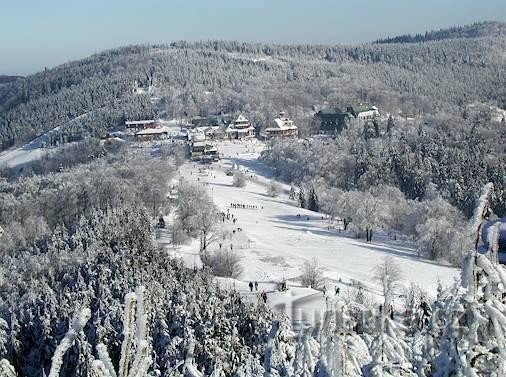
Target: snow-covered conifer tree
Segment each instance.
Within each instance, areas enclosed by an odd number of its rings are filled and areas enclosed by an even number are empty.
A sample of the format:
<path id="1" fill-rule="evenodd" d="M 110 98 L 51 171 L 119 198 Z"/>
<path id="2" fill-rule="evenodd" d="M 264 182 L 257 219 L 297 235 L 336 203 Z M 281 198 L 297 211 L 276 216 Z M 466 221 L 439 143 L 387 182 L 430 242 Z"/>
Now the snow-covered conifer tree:
<path id="1" fill-rule="evenodd" d="M 123 341 L 121 347 L 121 357 L 117 375 L 114 369 L 113 365 L 108 353 L 107 348 L 104 344 L 97 345 L 97 351 L 99 359 L 94 361 L 92 365 L 95 372 L 101 377 L 138 377 L 145 376 L 152 363 L 151 354 L 151 347 L 146 330 L 146 314 L 144 310 L 144 287 L 137 288 L 135 293 L 128 293 L 125 297 L 125 303 L 123 323 Z"/>
<path id="2" fill-rule="evenodd" d="M 291 376 L 293 372 L 292 365 L 295 354 L 295 341 L 289 318 L 285 315 L 281 313 L 279 318 L 273 322 L 270 335 L 267 343 L 264 360 L 265 377 L 270 376 L 274 377 L 279 376 Z"/>
<path id="3" fill-rule="evenodd" d="M 442 333 L 438 354 L 433 362 L 432 373 L 436 376 L 445 376 L 453 374 L 469 376 L 489 375 L 494 376 L 506 375 L 506 305 L 504 299 L 506 295 L 506 270 L 504 266 L 497 263 L 496 259 L 490 257 L 490 248 L 484 255 L 474 250 L 468 252 L 463 261 L 460 290 L 449 296 L 446 301 L 444 316 L 447 320 L 446 325 Z M 478 244 L 482 223 L 488 212 L 489 196 L 493 188 L 491 184 L 487 184 L 484 188 L 476 209 L 472 224 L 472 233 L 476 238 Z M 498 232 L 489 232 L 489 236 L 498 237 Z M 494 245 L 497 241 L 489 238 L 488 243 Z"/>
<path id="4" fill-rule="evenodd" d="M 365 369 L 367 376 L 399 375 L 412 376 L 411 351 L 404 339 L 404 335 L 405 329 L 403 325 L 393 320 L 393 314 L 392 297 L 396 286 L 402 275 L 399 267 L 395 264 L 391 258 L 385 258 L 384 262 L 376 267 L 375 272 L 376 279 L 381 282 L 383 290 L 384 300 L 379 311 L 379 333 L 374 339 L 371 345 L 372 362 Z"/>
<path id="5" fill-rule="evenodd" d="M 339 300 L 332 309 L 326 311 L 320 331 L 320 358 L 316 367 L 315 374 L 318 377 L 322 377 L 331 376 L 335 377 L 342 376 L 362 376 L 362 367 L 370 361 L 369 351 L 366 343 L 354 330 L 356 324 L 350 315 L 348 304 L 341 300 Z"/>
<path id="6" fill-rule="evenodd" d="M 67 351 L 72 345 L 79 332 L 81 332 L 88 321 L 91 315 L 91 311 L 88 309 L 84 309 L 79 311 L 76 315 L 73 320 L 70 328 L 56 349 L 52 358 L 52 362 L 49 377 L 59 377 L 60 369 L 62 365 L 64 356 Z"/>
<path id="7" fill-rule="evenodd" d="M 293 375 L 297 377 L 312 377 L 314 373 L 320 346 L 316 340 L 311 335 L 314 328 L 308 327 L 309 328 L 302 329 L 297 342 L 293 367 Z"/>

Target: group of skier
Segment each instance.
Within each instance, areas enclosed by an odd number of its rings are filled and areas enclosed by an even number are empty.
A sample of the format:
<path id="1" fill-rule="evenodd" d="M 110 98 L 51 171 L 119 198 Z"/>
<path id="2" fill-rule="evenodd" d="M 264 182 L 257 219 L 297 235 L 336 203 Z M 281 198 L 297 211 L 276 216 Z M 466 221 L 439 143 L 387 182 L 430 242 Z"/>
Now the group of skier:
<path id="1" fill-rule="evenodd" d="M 258 207 L 259 206 L 250 204 L 236 203 L 232 203 L 231 201 L 230 206 L 231 208 L 248 209 L 258 209 Z"/>

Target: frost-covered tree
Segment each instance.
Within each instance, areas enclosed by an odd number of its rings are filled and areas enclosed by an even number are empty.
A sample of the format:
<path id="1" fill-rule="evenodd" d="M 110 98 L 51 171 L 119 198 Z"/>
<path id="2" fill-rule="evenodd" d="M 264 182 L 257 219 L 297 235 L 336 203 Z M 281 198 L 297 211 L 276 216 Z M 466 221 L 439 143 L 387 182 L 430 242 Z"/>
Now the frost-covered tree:
<path id="1" fill-rule="evenodd" d="M 97 345 L 97 351 L 99 358 L 93 361 L 92 367 L 98 377 L 115 377 L 146 376 L 152 363 L 151 354 L 151 341 L 148 336 L 147 331 L 147 315 L 144 308 L 144 287 L 141 286 L 136 289 L 135 293 L 130 293 L 125 296 L 125 303 L 123 323 L 123 339 L 121 347 L 121 356 L 118 370 L 116 371 L 110 358 L 105 344 L 101 343 Z"/>
<path id="2" fill-rule="evenodd" d="M 181 180 L 178 189 L 178 198 L 176 204 L 176 215 L 174 223 L 174 228 L 183 230 L 188 237 L 199 237 L 200 241 L 200 251 L 206 250 L 210 243 L 216 239 L 218 227 L 218 209 L 214 204 L 206 191 L 201 188 Z"/>
<path id="3" fill-rule="evenodd" d="M 312 186 L 309 193 L 307 203 L 307 208 L 312 211 L 319 212 L 320 208 L 320 206 L 318 196 L 314 187 L 315 186 Z"/>
<path id="4" fill-rule="evenodd" d="M 289 195 L 289 199 L 291 200 L 295 200 L 296 198 L 296 191 L 294 186 L 292 185 L 290 188 Z"/>
<path id="5" fill-rule="evenodd" d="M 313 329 L 310 327 L 302 329 L 299 335 L 295 351 L 293 366 L 293 375 L 299 377 L 310 377 L 314 375 L 316 365 L 318 360 L 317 359 L 320 349 L 320 345 L 311 335 Z"/>
<path id="6" fill-rule="evenodd" d="M 301 185 L 301 187 L 299 187 L 298 196 L 297 201 L 298 199 L 298 206 L 301 208 L 307 208 L 307 203 L 306 194 L 304 189 Z"/>
<path id="7" fill-rule="evenodd" d="M 81 332 L 88 321 L 91 315 L 90 309 L 85 308 L 87 309 L 79 310 L 77 314 L 73 320 L 70 328 L 63 339 L 61 341 L 56 349 L 52 358 L 52 362 L 50 371 L 48 377 L 58 377 L 60 374 L 60 370 L 63 362 L 63 358 L 65 354 L 72 345 L 77 335 Z"/>
<path id="8" fill-rule="evenodd" d="M 326 312 L 320 330 L 320 358 L 316 367 L 315 375 L 323 377 L 330 376 L 361 376 L 364 365 L 370 362 L 370 357 L 367 344 L 362 337 L 355 332 L 356 324 L 349 312 L 349 307 L 343 300 L 338 300 L 334 307 L 329 308 Z"/>
<path id="9" fill-rule="evenodd" d="M 271 180 L 267 188 L 266 192 L 268 196 L 273 197 L 277 197 L 279 194 L 281 190 L 281 186 L 275 180 Z"/>
<path id="10" fill-rule="evenodd" d="M 264 362 L 265 376 L 270 376 L 274 377 L 279 376 L 289 376 L 293 375 L 293 364 L 295 356 L 295 351 L 296 347 L 295 342 L 295 336 L 293 332 L 289 318 L 284 314 L 280 314 L 278 319 L 274 321 L 268 339 L 264 357 Z"/>
<path id="11" fill-rule="evenodd" d="M 203 264 L 209 267 L 216 276 L 235 278 L 235 279 L 239 278 L 243 271 L 243 267 L 241 263 L 241 256 L 236 252 L 227 249 L 225 250 L 216 250 L 212 251 L 202 250 L 200 256 Z"/>
<path id="12" fill-rule="evenodd" d="M 405 330 L 404 326 L 393 319 L 393 312 L 392 297 L 402 275 L 400 269 L 391 258 L 385 258 L 384 262 L 375 268 L 375 278 L 382 285 L 384 299 L 379 311 L 379 331 L 372 342 L 371 347 L 372 362 L 364 369 L 367 376 L 400 375 L 415 375 L 412 371 L 411 356 L 411 351 L 408 345 L 403 338 Z"/>
<path id="13" fill-rule="evenodd" d="M 245 173 L 239 170 L 235 170 L 233 176 L 233 180 L 232 185 L 235 187 L 243 187 L 245 186 L 247 182 Z"/>
<path id="14" fill-rule="evenodd" d="M 501 375 L 506 373 L 506 339 L 504 335 L 506 330 L 506 307 L 504 303 L 504 299 L 506 292 L 506 270 L 503 265 L 498 264 L 496 259 L 491 256 L 492 250 L 488 250 L 484 255 L 472 249 L 464 258 L 462 272 L 460 290 L 455 289 L 455 294 L 450 296 L 446 300 L 442 316 L 446 319 L 444 328 L 440 337 L 438 350 L 431 366 L 431 373 L 436 376 L 446 376 L 450 374 L 457 374 L 477 376 L 482 375 Z M 481 225 L 488 212 L 489 198 L 492 191 L 492 185 L 488 184 L 484 188 L 476 209 L 475 214 L 471 227 L 471 234 L 479 236 Z M 497 237 L 498 233 L 492 232 L 491 237 Z M 495 244 L 495 240 L 490 239 L 488 244 Z"/>
<path id="15" fill-rule="evenodd" d="M 306 287 L 310 287 L 314 289 L 320 289 L 320 288 L 324 281 L 323 276 L 323 270 L 317 258 L 313 257 L 310 261 L 305 261 L 303 267 L 302 271 L 301 280 L 302 285 Z"/>

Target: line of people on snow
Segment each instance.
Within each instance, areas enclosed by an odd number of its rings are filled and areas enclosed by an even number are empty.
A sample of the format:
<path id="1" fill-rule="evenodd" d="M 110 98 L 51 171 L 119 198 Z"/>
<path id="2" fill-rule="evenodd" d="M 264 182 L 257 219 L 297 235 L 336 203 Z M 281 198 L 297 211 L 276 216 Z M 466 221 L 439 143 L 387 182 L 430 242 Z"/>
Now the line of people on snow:
<path id="1" fill-rule="evenodd" d="M 230 208 L 243 209 L 258 209 L 258 207 L 259 206 L 250 204 L 236 203 L 232 203 L 231 201 L 230 206 Z"/>

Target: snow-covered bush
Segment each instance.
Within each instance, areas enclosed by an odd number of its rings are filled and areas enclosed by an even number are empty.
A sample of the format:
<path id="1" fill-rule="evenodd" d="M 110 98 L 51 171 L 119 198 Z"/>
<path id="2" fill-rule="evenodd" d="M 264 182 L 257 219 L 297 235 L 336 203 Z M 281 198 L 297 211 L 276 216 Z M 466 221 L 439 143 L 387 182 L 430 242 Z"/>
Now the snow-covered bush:
<path id="1" fill-rule="evenodd" d="M 233 180 L 232 185 L 235 187 L 242 187 L 246 186 L 246 177 L 245 173 L 239 170 L 235 170 L 233 174 Z"/>
<path id="2" fill-rule="evenodd" d="M 201 259 L 203 264 L 211 269 L 214 275 L 224 277 L 239 278 L 243 271 L 243 268 L 241 264 L 241 256 L 236 252 L 231 251 L 227 250 L 216 250 L 211 252 L 205 251 L 200 252 Z"/>
<path id="3" fill-rule="evenodd" d="M 273 180 L 271 180 L 267 188 L 266 192 L 268 196 L 273 197 L 277 197 L 281 191 L 281 187 L 280 184 Z"/>
<path id="4" fill-rule="evenodd" d="M 313 257 L 310 261 L 305 261 L 303 266 L 301 278 L 301 284 L 306 287 L 309 287 L 315 289 L 320 289 L 324 281 L 323 276 L 323 269 L 320 264 L 317 258 Z"/>

